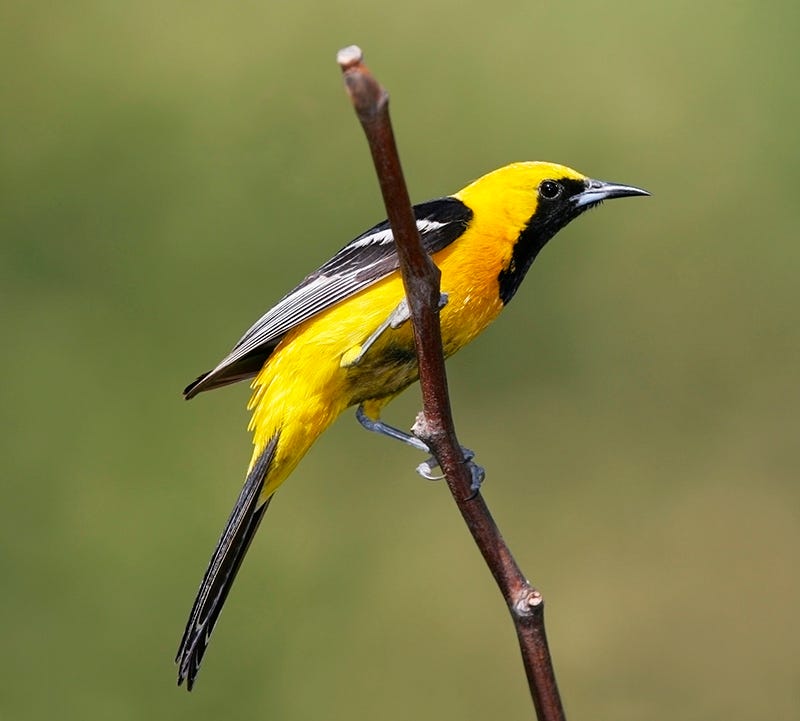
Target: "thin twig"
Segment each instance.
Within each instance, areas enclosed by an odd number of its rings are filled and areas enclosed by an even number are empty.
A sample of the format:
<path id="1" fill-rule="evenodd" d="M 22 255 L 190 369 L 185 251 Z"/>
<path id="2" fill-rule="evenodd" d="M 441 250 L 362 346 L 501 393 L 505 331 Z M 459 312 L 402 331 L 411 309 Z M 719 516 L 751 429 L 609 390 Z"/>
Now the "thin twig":
<path id="1" fill-rule="evenodd" d="M 402 172 L 388 111 L 388 95 L 363 63 L 360 48 L 352 46 L 340 51 L 336 57 L 342 70 L 346 87 L 368 140 L 400 260 L 400 267 L 411 313 L 416 345 L 423 402 L 423 409 L 414 430 L 428 444 L 446 476 L 448 486 L 460 511 L 505 599 L 515 625 L 533 701 L 539 721 L 564 721 L 565 717 L 558 691 L 544 628 L 544 604 L 542 596 L 525 578 L 508 549 L 481 495 L 471 492 L 472 477 L 456 437 L 449 400 L 438 313 L 440 272 L 422 247 Z"/>

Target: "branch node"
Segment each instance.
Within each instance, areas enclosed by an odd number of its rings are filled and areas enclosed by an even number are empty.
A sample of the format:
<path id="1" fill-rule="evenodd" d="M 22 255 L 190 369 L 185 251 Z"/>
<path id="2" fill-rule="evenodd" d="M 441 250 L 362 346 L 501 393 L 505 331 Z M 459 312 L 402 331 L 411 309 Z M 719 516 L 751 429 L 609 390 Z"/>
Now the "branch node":
<path id="1" fill-rule="evenodd" d="M 432 430 L 427 418 L 423 410 L 420 410 L 417 415 L 414 423 L 411 428 L 411 432 L 417 437 L 426 442 L 429 440 L 432 434 Z"/>
<path id="2" fill-rule="evenodd" d="M 528 617 L 541 611 L 544 601 L 542 594 L 538 590 L 531 588 L 526 588 L 517 599 L 513 606 L 515 613 L 521 617 Z"/>

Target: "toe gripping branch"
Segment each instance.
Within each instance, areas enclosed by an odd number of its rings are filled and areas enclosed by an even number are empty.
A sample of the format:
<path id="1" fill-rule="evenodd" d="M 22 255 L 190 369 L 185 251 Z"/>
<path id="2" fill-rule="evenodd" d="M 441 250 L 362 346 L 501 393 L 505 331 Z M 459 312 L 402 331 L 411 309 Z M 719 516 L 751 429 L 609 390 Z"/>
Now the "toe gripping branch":
<path id="1" fill-rule="evenodd" d="M 365 429 L 405 443 L 425 453 L 430 454 L 430 449 L 426 443 L 416 436 L 401 430 L 378 419 L 373 419 L 368 416 L 362 403 L 356 411 L 356 417 L 358 421 Z M 465 447 L 461 446 L 464 462 L 468 465 L 471 476 L 471 489 L 473 493 L 470 498 L 474 498 L 478 493 L 485 476 L 485 469 L 473 461 L 475 455 L 473 451 Z M 445 476 L 433 474 L 434 469 L 440 466 L 435 456 L 431 456 L 416 467 L 417 474 L 430 481 L 442 480 Z"/>

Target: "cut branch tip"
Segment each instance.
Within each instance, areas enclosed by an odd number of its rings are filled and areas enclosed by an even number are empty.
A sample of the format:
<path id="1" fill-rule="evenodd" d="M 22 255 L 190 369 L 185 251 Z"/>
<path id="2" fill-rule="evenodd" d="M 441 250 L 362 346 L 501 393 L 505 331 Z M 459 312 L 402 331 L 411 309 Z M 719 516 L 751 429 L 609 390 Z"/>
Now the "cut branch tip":
<path id="1" fill-rule="evenodd" d="M 337 62 L 343 71 L 347 71 L 352 67 L 361 64 L 363 60 L 363 53 L 360 47 L 356 45 L 351 45 L 341 49 L 337 53 Z"/>
<path id="2" fill-rule="evenodd" d="M 359 46 L 351 45 L 340 50 L 337 54 L 337 61 L 341 68 L 346 88 L 360 121 L 367 131 L 368 125 L 373 125 L 380 116 L 386 113 L 388 102 L 388 94 L 372 75 L 368 67 L 363 61 L 363 54 Z M 386 129 L 391 129 L 387 119 Z"/>

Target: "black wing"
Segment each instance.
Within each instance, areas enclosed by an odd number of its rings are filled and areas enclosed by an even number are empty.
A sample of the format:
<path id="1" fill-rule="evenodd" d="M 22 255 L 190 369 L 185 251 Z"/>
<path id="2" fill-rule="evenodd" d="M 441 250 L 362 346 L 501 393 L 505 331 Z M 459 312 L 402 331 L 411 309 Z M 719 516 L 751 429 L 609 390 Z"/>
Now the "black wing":
<path id="1" fill-rule="evenodd" d="M 399 266 L 393 235 L 388 221 L 384 221 L 354 239 L 319 269 L 305 278 L 296 288 L 286 295 L 248 330 L 231 351 L 214 369 L 202 375 L 183 391 L 187 400 L 200 392 L 252 377 L 256 374 L 285 334 L 294 327 L 394 272 Z M 472 211 L 457 198 L 447 197 L 413 206 L 423 246 L 429 254 L 442 250 L 463 234 L 472 216 Z"/>

